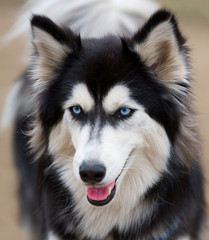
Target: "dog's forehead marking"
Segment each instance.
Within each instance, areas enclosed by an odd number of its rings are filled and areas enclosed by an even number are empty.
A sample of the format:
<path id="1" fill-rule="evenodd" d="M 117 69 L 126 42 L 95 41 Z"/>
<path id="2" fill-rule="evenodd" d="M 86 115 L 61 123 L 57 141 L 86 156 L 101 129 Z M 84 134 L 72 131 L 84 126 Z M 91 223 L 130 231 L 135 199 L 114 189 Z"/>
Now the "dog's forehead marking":
<path id="1" fill-rule="evenodd" d="M 118 108 L 123 107 L 128 107 L 139 110 L 144 111 L 144 109 L 142 105 L 138 104 L 131 98 L 130 94 L 130 90 L 124 85 L 121 84 L 119 85 L 120 84 L 116 85 L 113 88 L 112 87 L 104 98 L 102 103 L 105 111 L 110 113 L 116 111 Z"/>
<path id="2" fill-rule="evenodd" d="M 72 93 L 68 100 L 65 102 L 64 107 L 66 109 L 72 106 L 79 105 L 81 106 L 84 111 L 90 111 L 93 107 L 95 105 L 93 97 L 91 96 L 89 91 L 88 90 L 87 86 L 83 83 L 76 84 L 72 91 Z"/>

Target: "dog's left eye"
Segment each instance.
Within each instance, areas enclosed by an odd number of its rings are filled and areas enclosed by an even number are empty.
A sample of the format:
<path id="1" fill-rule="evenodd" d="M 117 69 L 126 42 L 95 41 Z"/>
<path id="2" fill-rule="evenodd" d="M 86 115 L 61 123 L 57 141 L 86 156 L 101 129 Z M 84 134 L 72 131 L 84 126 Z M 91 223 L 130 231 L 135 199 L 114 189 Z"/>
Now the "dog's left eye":
<path id="1" fill-rule="evenodd" d="M 133 110 L 129 108 L 124 107 L 120 109 L 120 115 L 123 116 L 130 116 L 132 114 Z"/>
<path id="2" fill-rule="evenodd" d="M 74 106 L 70 108 L 71 113 L 75 116 L 80 116 L 82 113 L 82 108 L 79 106 Z"/>

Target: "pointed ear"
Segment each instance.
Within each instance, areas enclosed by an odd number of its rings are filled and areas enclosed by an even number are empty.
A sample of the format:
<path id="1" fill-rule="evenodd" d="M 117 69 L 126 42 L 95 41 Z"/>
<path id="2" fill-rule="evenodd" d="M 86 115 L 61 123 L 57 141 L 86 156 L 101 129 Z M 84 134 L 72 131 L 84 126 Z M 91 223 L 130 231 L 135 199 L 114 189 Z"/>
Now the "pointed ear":
<path id="1" fill-rule="evenodd" d="M 173 90 L 178 91 L 185 93 L 185 88 L 187 88 L 190 84 L 188 80 L 189 74 L 187 54 L 188 50 L 184 45 L 186 41 L 179 31 L 177 23 L 174 16 L 169 12 L 164 10 L 160 10 L 153 15 L 144 26 L 144 27 L 135 34 L 131 41 L 131 48 L 145 63 L 149 67 L 156 73 L 158 79 L 165 85 Z"/>
<path id="2" fill-rule="evenodd" d="M 68 55 L 78 51 L 81 46 L 80 36 L 75 36 L 69 29 L 65 29 L 58 26 L 52 21 L 48 18 L 43 16 L 34 15 L 31 21 L 32 33 L 32 42 L 35 48 L 35 55 L 32 63 L 33 67 L 35 66 L 33 74 L 35 74 L 35 78 L 37 79 L 39 83 L 45 83 L 55 72 L 55 71 Z"/>

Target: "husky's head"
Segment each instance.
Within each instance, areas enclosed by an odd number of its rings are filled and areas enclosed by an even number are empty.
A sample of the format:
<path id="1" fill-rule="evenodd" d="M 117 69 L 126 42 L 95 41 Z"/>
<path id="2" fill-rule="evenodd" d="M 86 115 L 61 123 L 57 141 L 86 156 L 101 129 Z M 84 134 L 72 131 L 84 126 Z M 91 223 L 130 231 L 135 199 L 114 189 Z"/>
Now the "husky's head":
<path id="1" fill-rule="evenodd" d="M 180 122 L 183 117 L 184 102 L 188 95 L 189 83 L 185 41 L 178 29 L 174 16 L 167 11 L 159 11 L 134 35 L 128 39 L 110 36 L 99 39 L 82 39 L 67 29 L 57 26 L 48 18 L 40 16 L 33 16 L 32 23 L 33 41 L 35 48 L 32 71 L 34 82 L 33 86 L 35 94 L 36 108 L 35 124 L 32 133 L 31 145 L 38 153 L 51 155 L 53 159 L 53 165 L 59 173 L 62 182 L 74 192 L 74 197 L 98 206 L 106 205 L 113 199 L 111 203 L 120 201 L 136 201 L 152 186 L 159 180 L 163 173 L 169 171 L 169 161 L 180 131 Z"/>

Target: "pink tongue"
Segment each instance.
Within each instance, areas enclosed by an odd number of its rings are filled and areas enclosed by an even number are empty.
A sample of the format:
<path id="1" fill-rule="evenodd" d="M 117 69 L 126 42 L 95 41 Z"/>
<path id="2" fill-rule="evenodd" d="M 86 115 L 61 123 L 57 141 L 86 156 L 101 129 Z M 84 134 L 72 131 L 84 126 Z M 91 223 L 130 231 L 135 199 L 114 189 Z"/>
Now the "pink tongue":
<path id="1" fill-rule="evenodd" d="M 88 197 L 92 200 L 97 201 L 101 201 L 106 199 L 109 195 L 109 187 L 112 190 L 113 189 L 115 185 L 115 181 L 114 181 L 107 186 L 99 188 L 100 187 L 88 187 L 87 190 Z"/>

